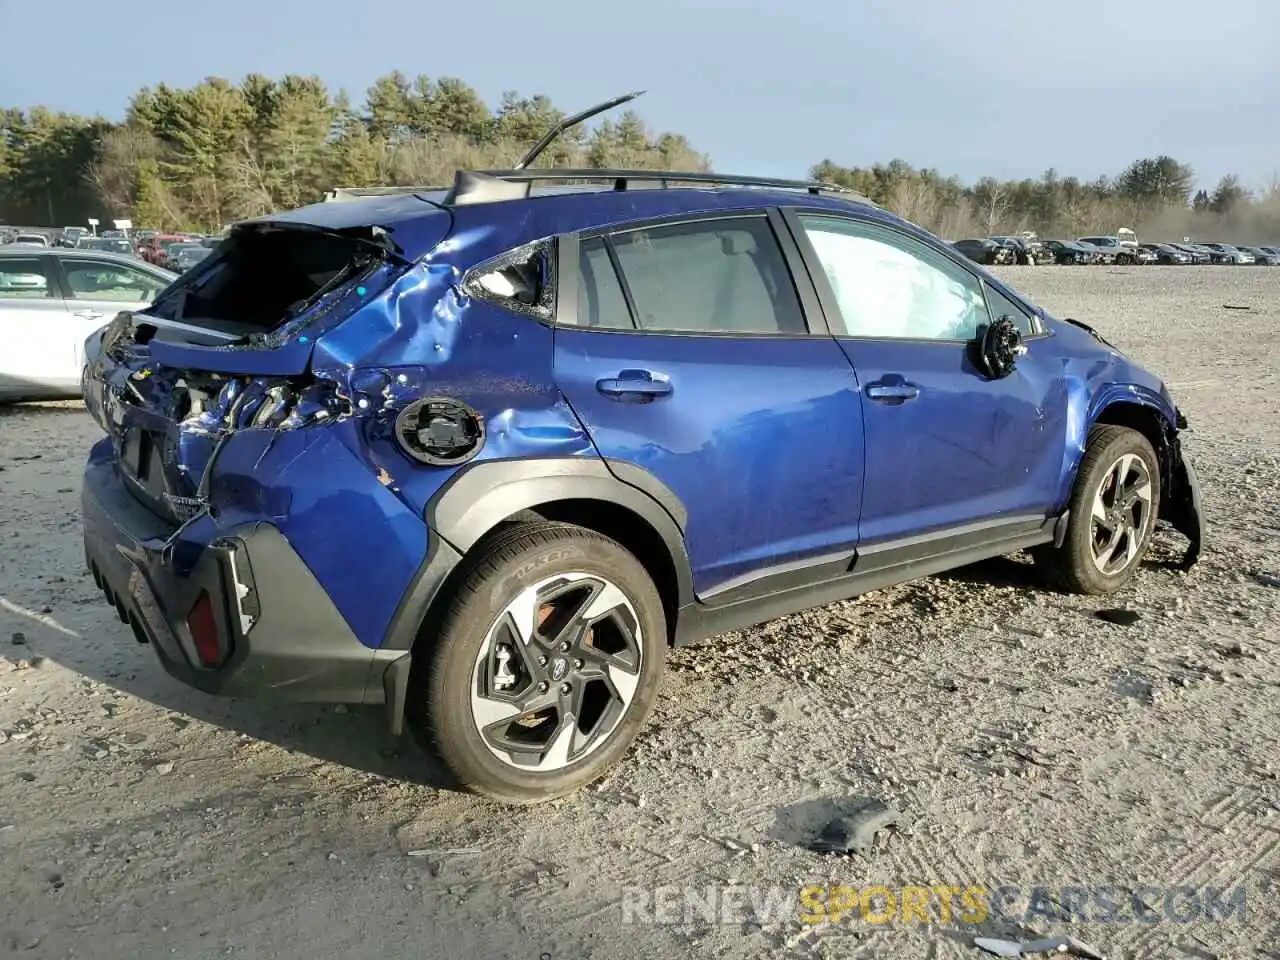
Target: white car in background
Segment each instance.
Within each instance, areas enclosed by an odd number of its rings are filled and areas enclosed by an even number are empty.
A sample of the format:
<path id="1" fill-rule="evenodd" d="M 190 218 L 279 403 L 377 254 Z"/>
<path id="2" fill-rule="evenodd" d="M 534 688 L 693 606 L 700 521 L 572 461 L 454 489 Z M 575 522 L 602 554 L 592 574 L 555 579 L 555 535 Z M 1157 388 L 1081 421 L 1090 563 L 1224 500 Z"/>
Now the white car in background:
<path id="1" fill-rule="evenodd" d="M 80 396 L 85 340 L 123 311 L 144 308 L 177 276 L 134 258 L 96 250 L 8 245 L 0 248 L 0 402 L 24 400 L 74 398 Z"/>

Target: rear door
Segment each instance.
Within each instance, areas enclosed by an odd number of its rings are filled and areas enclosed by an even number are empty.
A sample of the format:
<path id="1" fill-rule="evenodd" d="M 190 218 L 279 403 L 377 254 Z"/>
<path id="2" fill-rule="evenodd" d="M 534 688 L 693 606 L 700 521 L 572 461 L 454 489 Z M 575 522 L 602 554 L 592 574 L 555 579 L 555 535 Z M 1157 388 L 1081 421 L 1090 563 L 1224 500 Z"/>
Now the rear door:
<path id="1" fill-rule="evenodd" d="M 851 364 L 823 327 L 813 288 L 778 214 L 761 212 L 665 222 L 563 239 L 555 366 L 558 385 L 619 478 L 634 483 L 638 467 L 673 494 L 685 531 L 696 593 L 704 600 L 730 600 L 847 570 L 856 544 L 863 464 L 861 399 Z"/>
<path id="2" fill-rule="evenodd" d="M 19 397 L 31 396 L 64 386 L 72 352 L 72 324 L 65 305 L 60 296 L 52 256 L 33 250 L 30 255 L 0 257 L 0 396 Z"/>
<path id="3" fill-rule="evenodd" d="M 1065 448 L 1067 401 L 1061 363 L 1037 320 L 957 258 L 891 224 L 816 212 L 786 215 L 811 264 L 836 337 L 857 370 L 864 397 L 866 468 L 860 528 L 863 553 L 931 534 L 967 538 L 974 543 L 1037 528 L 1056 505 Z M 974 364 L 974 342 L 992 317 L 1009 316 L 1020 327 L 1028 350 L 1008 377 L 986 378 Z"/>

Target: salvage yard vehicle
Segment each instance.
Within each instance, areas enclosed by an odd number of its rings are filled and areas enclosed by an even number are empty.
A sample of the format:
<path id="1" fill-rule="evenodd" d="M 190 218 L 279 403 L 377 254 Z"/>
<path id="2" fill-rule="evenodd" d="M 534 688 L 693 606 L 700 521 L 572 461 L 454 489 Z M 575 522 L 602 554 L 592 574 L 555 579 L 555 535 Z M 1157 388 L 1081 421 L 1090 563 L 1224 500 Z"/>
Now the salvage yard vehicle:
<path id="1" fill-rule="evenodd" d="M 1096 263 L 1098 258 L 1098 253 L 1075 241 L 1062 241 L 1051 239 L 1044 241 L 1045 248 L 1054 258 L 1054 262 L 1061 265 L 1086 265 Z"/>
<path id="2" fill-rule="evenodd" d="M 991 239 L 981 238 L 971 238 L 955 241 L 952 245 L 969 259 L 977 263 L 985 265 L 997 265 L 1013 263 L 1017 252 L 1010 246 L 1003 244 Z"/>
<path id="3" fill-rule="evenodd" d="M 1254 263 L 1254 256 L 1245 250 L 1230 244 L 1219 242 L 1207 242 L 1200 245 L 1219 255 L 1214 262 L 1233 265 L 1250 265 Z"/>
<path id="4" fill-rule="evenodd" d="M 1201 265 L 1213 263 L 1215 252 L 1195 244 L 1185 242 L 1169 243 L 1171 247 L 1184 252 L 1191 257 L 1191 262 L 1195 265 Z"/>
<path id="5" fill-rule="evenodd" d="M 1170 244 L 1164 243 L 1145 243 L 1140 246 L 1140 250 L 1150 254 L 1154 262 L 1163 265 L 1184 265 L 1192 263 L 1192 257 L 1188 252 L 1181 250 Z"/>
<path id="6" fill-rule="evenodd" d="M 0 247 L 0 402 L 27 400 L 73 398 L 80 395 L 85 338 L 103 326 L 120 310 L 141 309 L 176 276 L 145 264 L 135 258 L 98 250 Z"/>
<path id="7" fill-rule="evenodd" d="M 997 236 L 989 238 L 995 242 L 1009 248 L 1013 251 L 1013 262 L 1022 265 L 1036 265 L 1042 262 L 1047 263 L 1054 259 L 1051 254 L 1038 239 L 1033 239 L 1023 236 Z"/>
<path id="8" fill-rule="evenodd" d="M 1112 262 L 1119 265 L 1132 264 L 1138 263 L 1138 246 L 1130 244 L 1118 236 L 1091 236 L 1078 238 L 1078 242 L 1089 244 L 1103 251 L 1104 257 L 1103 262 Z"/>
<path id="9" fill-rule="evenodd" d="M 88 346 L 86 405 L 107 434 L 89 454 L 82 495 L 86 562 L 108 601 L 173 676 L 205 692 L 384 705 L 393 733 L 407 724 L 465 787 L 509 803 L 535 802 L 575 791 L 618 763 L 647 719 L 658 692 L 667 648 L 994 556 L 1029 549 L 1052 583 L 1080 593 L 1114 593 L 1132 580 L 1162 518 L 1189 538 L 1184 564 L 1194 564 L 1205 532 L 1196 477 L 1179 440 L 1186 423 L 1164 384 L 1079 321 L 1052 318 L 933 235 L 842 189 L 814 182 L 665 171 L 532 169 L 529 165 L 558 132 L 595 111 L 568 118 L 510 171 L 458 171 L 452 188 L 382 188 L 238 224 L 219 248 L 142 310 L 120 316 Z M 158 324 L 177 319 L 234 342 L 201 340 Z"/>

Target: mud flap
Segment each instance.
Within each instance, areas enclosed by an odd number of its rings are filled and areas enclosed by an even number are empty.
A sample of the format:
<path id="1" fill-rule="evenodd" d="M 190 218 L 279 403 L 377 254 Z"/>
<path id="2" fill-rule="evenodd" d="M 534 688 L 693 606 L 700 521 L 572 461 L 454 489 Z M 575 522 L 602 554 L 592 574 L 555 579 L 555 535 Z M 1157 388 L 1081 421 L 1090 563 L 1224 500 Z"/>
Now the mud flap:
<path id="1" fill-rule="evenodd" d="M 1206 526 L 1198 477 L 1192 465 L 1183 455 L 1179 445 L 1175 439 L 1172 448 L 1172 476 L 1174 481 L 1167 518 L 1175 529 L 1187 537 L 1189 544 L 1181 564 L 1181 569 L 1188 570 L 1194 565 L 1201 554 L 1206 537 Z"/>

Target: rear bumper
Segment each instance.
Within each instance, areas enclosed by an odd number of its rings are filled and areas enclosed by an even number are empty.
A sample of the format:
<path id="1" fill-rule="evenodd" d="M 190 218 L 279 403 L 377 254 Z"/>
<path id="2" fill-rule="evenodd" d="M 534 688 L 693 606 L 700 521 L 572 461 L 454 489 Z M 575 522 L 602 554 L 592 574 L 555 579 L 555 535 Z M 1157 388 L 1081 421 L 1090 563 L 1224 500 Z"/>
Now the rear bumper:
<path id="1" fill-rule="evenodd" d="M 139 641 L 151 644 L 165 670 L 179 680 L 206 693 L 235 696 L 273 696 L 290 700 L 384 704 L 396 692 L 408 667 L 408 651 L 376 649 L 362 645 L 311 572 L 276 526 L 262 521 L 227 533 L 200 526 L 200 518 L 179 529 L 148 511 L 122 486 L 110 461 L 90 461 L 85 474 L 82 495 L 85 559 L 100 589 Z M 203 591 L 210 597 L 221 660 L 213 667 L 202 663 L 185 619 Z"/>

